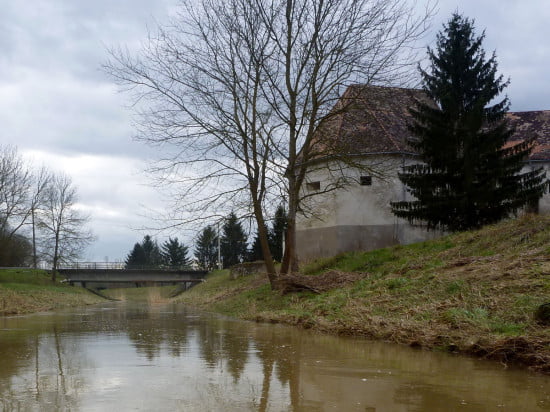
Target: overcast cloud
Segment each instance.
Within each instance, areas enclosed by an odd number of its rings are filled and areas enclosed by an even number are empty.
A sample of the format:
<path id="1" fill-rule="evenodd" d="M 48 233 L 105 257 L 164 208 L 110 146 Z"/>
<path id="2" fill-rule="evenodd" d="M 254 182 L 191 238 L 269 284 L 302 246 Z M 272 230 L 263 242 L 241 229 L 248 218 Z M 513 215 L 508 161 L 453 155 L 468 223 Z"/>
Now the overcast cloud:
<path id="1" fill-rule="evenodd" d="M 99 239 L 89 250 L 87 258 L 93 260 L 122 260 L 133 245 L 144 235 L 131 229 L 154 224 L 142 216 L 146 210 L 162 212 L 163 205 L 155 191 L 146 185 L 147 179 L 140 171 L 155 154 L 154 150 L 132 141 L 133 131 L 130 112 L 125 109 L 126 98 L 100 69 L 107 58 L 106 47 L 122 45 L 136 51 L 141 41 L 145 39 L 148 27 L 153 28 L 173 13 L 178 0 L 103 0 L 85 1 L 63 0 L 37 0 L 30 2 L 0 0 L 2 13 L 0 17 L 0 145 L 13 144 L 26 156 L 70 175 L 78 188 L 81 200 L 80 207 L 92 215 L 92 229 Z M 434 19 L 432 29 L 421 45 L 434 45 L 435 34 L 455 10 L 475 19 L 478 32 L 486 28 L 485 50 L 489 53 L 496 49 L 500 72 L 512 80 L 506 92 L 511 99 L 513 111 L 550 109 L 550 47 L 549 39 L 550 4 L 549 0 L 440 0 L 438 13 Z"/>

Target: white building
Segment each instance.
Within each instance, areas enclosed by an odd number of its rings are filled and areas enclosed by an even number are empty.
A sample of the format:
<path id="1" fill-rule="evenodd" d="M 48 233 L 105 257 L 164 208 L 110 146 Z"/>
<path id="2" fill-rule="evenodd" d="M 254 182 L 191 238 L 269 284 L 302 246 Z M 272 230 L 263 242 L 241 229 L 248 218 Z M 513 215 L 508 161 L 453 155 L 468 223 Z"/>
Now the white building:
<path id="1" fill-rule="evenodd" d="M 303 193 L 309 195 L 305 201 L 304 213 L 297 217 L 297 251 L 299 259 L 306 261 L 316 257 L 331 256 L 342 252 L 356 250 L 370 250 L 395 244 L 406 244 L 438 236 L 437 232 L 429 232 L 422 226 L 413 226 L 393 215 L 389 206 L 392 201 L 406 200 L 408 195 L 404 186 L 397 177 L 397 172 L 402 166 L 419 162 L 419 158 L 406 143 L 410 135 L 406 124 L 412 119 L 407 109 L 414 105 L 415 99 L 426 99 L 421 90 L 355 85 L 348 88 L 335 108 L 349 106 L 337 114 L 319 130 L 317 138 L 320 146 L 331 140 L 354 159 L 357 167 L 347 166 L 328 156 L 313 161 L 306 177 Z M 550 167 L 550 111 L 508 113 L 510 121 L 517 129 L 510 142 L 516 142 L 535 135 L 538 139 L 525 168 L 543 167 L 548 171 Z M 548 192 L 539 202 L 538 211 L 542 213 L 550 213 L 550 196 Z"/>

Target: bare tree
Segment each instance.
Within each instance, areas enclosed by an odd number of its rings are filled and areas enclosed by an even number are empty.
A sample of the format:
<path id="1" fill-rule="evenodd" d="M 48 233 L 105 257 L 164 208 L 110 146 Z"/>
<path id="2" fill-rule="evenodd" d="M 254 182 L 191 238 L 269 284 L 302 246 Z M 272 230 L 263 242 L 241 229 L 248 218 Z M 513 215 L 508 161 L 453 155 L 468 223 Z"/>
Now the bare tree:
<path id="1" fill-rule="evenodd" d="M 6 146 L 8 147 L 0 147 L 0 232 L 9 239 L 26 223 L 30 215 L 29 202 L 29 196 L 32 183 L 32 176 L 31 169 L 27 166 L 15 147 Z"/>
<path id="2" fill-rule="evenodd" d="M 312 139 L 318 126 L 335 114 L 333 107 L 344 87 L 352 83 L 403 83 L 411 71 L 407 69 L 415 62 L 413 44 L 423 32 L 430 13 L 429 8 L 419 17 L 415 17 L 412 5 L 400 0 L 257 0 L 200 1 L 182 0 L 180 13 L 169 26 L 159 28 L 158 35 L 150 37 L 137 58 L 122 49 L 112 51 L 112 60 L 106 64 L 106 70 L 133 95 L 135 107 L 140 115 L 139 139 L 168 148 L 169 155 L 161 159 L 154 169 L 162 182 L 177 187 L 175 218 L 187 212 L 213 216 L 229 204 L 253 211 L 271 285 L 275 288 L 278 282 L 265 228 L 265 214 L 276 197 L 283 196 L 287 199 L 288 217 L 287 240 L 281 273 L 297 269 L 295 250 L 295 223 L 302 199 L 300 189 L 312 159 L 324 156 L 323 148 Z"/>
<path id="3" fill-rule="evenodd" d="M 76 189 L 73 185 L 71 179 L 65 175 L 53 175 L 44 193 L 44 204 L 40 214 L 38 226 L 41 230 L 45 257 L 46 255 L 52 264 L 52 281 L 56 281 L 56 274 L 59 264 L 72 261 L 80 256 L 84 249 L 94 240 L 94 235 L 84 227 L 89 221 L 89 217 L 81 212 L 76 208 L 77 196 Z"/>
<path id="4" fill-rule="evenodd" d="M 42 166 L 38 171 L 33 174 L 32 178 L 32 182 L 30 190 L 31 192 L 29 198 L 29 206 L 31 218 L 32 238 L 33 267 L 37 268 L 38 264 L 37 245 L 37 219 L 41 209 L 44 205 L 46 192 L 52 180 L 53 176 L 51 172 L 46 167 Z"/>

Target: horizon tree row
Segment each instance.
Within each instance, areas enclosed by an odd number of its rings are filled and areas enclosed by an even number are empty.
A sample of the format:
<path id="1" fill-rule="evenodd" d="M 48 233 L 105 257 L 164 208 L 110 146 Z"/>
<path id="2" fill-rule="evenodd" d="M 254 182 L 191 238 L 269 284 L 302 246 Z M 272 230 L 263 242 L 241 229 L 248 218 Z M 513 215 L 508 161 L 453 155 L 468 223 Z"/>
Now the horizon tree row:
<path id="1" fill-rule="evenodd" d="M 171 237 L 160 245 L 149 235 L 145 235 L 142 241 L 135 244 L 133 248 L 125 260 L 126 268 L 153 267 L 186 268 L 190 266 L 191 262 L 187 255 L 189 248 L 179 241 L 177 237 L 171 238 Z"/>
<path id="2" fill-rule="evenodd" d="M 220 249 L 220 257 L 223 268 L 228 268 L 241 262 L 264 260 L 257 230 L 249 248 L 248 243 L 248 237 L 243 227 L 234 212 L 231 212 L 225 220 L 221 228 Z M 197 240 L 195 251 L 195 257 L 198 265 L 207 270 L 211 270 L 217 267 L 218 259 L 218 237 L 216 228 L 210 224 L 201 231 Z M 284 207 L 281 204 L 276 211 L 271 226 L 265 228 L 270 243 L 270 247 L 273 252 L 273 258 L 277 261 L 281 262 L 283 251 L 283 240 L 285 236 L 287 215 Z"/>
<path id="3" fill-rule="evenodd" d="M 224 220 L 220 230 L 221 236 L 218 243 L 218 228 L 213 225 L 207 225 L 198 234 L 193 255 L 194 263 L 188 255 L 190 249 L 176 238 L 170 238 L 160 245 L 149 235 L 145 235 L 142 241 L 135 244 L 133 248 L 127 256 L 125 262 L 127 268 L 150 267 L 189 268 L 194 264 L 204 269 L 209 270 L 215 269 L 218 264 L 218 252 L 220 256 L 223 268 L 228 268 L 236 264 L 248 261 L 263 260 L 257 234 L 254 238 L 250 246 L 248 244 L 248 236 L 242 224 L 234 212 L 231 212 Z M 281 259 L 284 234 L 286 227 L 286 212 L 283 206 L 278 206 L 271 227 L 267 229 L 272 248 L 275 259 Z"/>

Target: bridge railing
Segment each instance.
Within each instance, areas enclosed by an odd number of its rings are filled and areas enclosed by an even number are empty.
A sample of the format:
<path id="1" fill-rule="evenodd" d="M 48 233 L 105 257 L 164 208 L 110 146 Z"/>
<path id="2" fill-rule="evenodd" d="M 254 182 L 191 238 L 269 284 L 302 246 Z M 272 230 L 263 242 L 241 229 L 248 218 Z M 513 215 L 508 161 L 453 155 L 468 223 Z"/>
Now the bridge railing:
<path id="1" fill-rule="evenodd" d="M 168 271 L 173 270 L 191 270 L 196 269 L 188 266 L 175 267 L 162 265 L 127 265 L 123 262 L 76 262 L 69 264 L 65 264 L 57 268 L 61 270 L 68 269 L 90 269 L 99 270 L 106 269 L 113 270 L 111 269 L 128 270 L 164 270 Z"/>
<path id="2" fill-rule="evenodd" d="M 125 263 L 121 262 L 73 262 L 75 263 L 64 264 L 59 266 L 58 269 L 125 269 L 126 267 Z"/>

